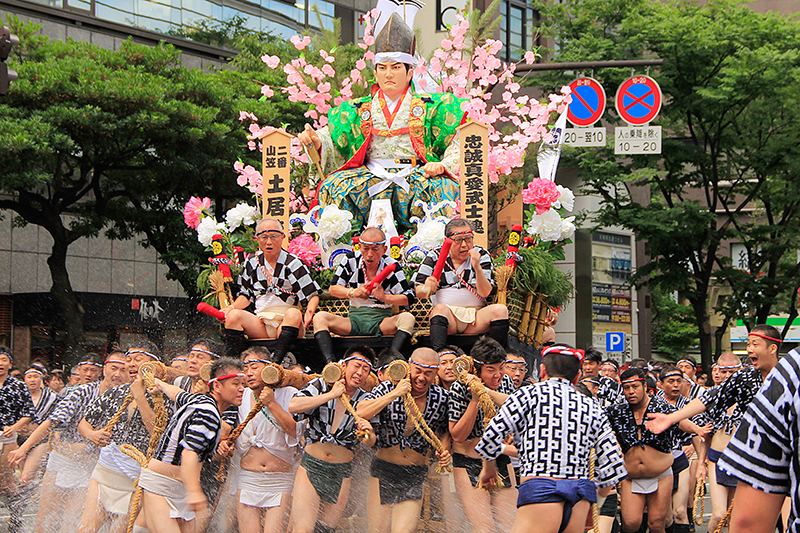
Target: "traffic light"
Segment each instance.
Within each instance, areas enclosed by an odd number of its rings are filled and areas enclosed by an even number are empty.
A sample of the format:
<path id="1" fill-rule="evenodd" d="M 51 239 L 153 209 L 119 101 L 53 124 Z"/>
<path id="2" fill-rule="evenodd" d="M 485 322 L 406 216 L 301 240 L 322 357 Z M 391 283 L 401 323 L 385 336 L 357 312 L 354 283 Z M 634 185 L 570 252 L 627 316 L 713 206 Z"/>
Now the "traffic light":
<path id="1" fill-rule="evenodd" d="M 6 95 L 9 87 L 9 83 L 17 79 L 17 72 L 8 68 L 6 61 L 12 48 L 20 43 L 17 36 L 11 33 L 9 29 L 4 26 L 0 26 L 0 96 Z"/>

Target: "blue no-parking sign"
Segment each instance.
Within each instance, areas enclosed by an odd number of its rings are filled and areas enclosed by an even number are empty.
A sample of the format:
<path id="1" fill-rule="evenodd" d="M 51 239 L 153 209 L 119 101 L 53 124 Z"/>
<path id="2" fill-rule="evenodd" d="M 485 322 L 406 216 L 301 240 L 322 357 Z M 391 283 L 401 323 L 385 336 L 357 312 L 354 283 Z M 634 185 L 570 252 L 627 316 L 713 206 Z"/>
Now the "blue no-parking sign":
<path id="1" fill-rule="evenodd" d="M 606 332 L 606 352 L 611 353 L 621 353 L 625 351 L 625 332 Z"/>

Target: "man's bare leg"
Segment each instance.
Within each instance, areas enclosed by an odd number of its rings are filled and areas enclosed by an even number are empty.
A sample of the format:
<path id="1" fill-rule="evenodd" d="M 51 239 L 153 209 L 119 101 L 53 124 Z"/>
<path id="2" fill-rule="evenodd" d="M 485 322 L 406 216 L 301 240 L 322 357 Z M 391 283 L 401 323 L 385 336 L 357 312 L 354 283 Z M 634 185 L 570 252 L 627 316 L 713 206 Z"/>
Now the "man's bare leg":
<path id="1" fill-rule="evenodd" d="M 518 509 L 511 533 L 559 533 L 564 507 L 564 503 L 555 502 L 524 505 Z M 589 506 L 589 501 L 579 501 L 573 508 L 570 520 L 563 533 L 583 533 Z"/>
<path id="2" fill-rule="evenodd" d="M 483 489 L 474 487 L 471 482 L 465 468 L 454 468 L 453 473 L 456 490 L 458 494 L 468 522 L 472 531 L 476 533 L 491 533 L 494 528 L 494 523 L 491 506 L 491 497 L 489 492 Z"/>
<path id="3" fill-rule="evenodd" d="M 418 500 L 409 500 L 395 504 L 391 509 L 391 533 L 414 533 L 417 529 L 419 521 L 422 504 L 422 499 Z"/>
<path id="4" fill-rule="evenodd" d="M 478 334 L 488 332 L 491 321 L 498 320 L 508 319 L 508 309 L 505 305 L 499 304 L 492 304 L 477 310 L 475 323 L 470 325 L 464 330 L 464 334 Z"/>
<path id="5" fill-rule="evenodd" d="M 632 486 L 631 481 L 627 479 L 623 479 L 620 483 L 620 489 L 619 493 L 622 525 L 622 531 L 625 533 L 632 533 L 638 531 L 641 525 L 642 520 L 645 507 L 645 495 L 635 494 L 631 491 Z"/>
<path id="6" fill-rule="evenodd" d="M 227 329 L 243 331 L 251 339 L 255 338 L 260 339 L 267 338 L 267 331 L 265 326 L 261 320 L 256 315 L 244 310 L 233 309 L 227 313 L 225 323 Z"/>
<path id="7" fill-rule="evenodd" d="M 239 533 L 260 533 L 262 529 L 262 509 L 244 504 L 239 501 L 239 491 L 237 491 L 237 510 L 239 529 Z"/>
<path id="8" fill-rule="evenodd" d="M 671 475 L 658 479 L 658 488 L 654 493 L 646 494 L 646 499 L 648 511 L 648 526 L 650 533 L 662 533 L 664 532 L 671 501 L 673 480 Z"/>
<path id="9" fill-rule="evenodd" d="M 513 488 L 503 488 L 491 494 L 491 505 L 497 530 L 502 531 L 509 531 L 513 525 L 516 514 L 516 502 L 518 494 L 517 490 Z"/>
<path id="10" fill-rule="evenodd" d="M 78 533 L 96 533 L 100 528 L 105 520 L 106 516 L 105 510 L 99 501 L 99 485 L 97 481 L 93 479 L 89 482 L 83 511 L 78 529 Z"/>
<path id="11" fill-rule="evenodd" d="M 679 476 L 678 489 L 672 494 L 673 514 L 673 522 L 680 524 L 690 524 L 690 516 L 688 518 L 686 502 L 687 502 L 690 488 L 691 476 L 690 469 L 688 468 L 680 472 Z"/>
<path id="12" fill-rule="evenodd" d="M 369 482 L 367 504 L 368 528 L 368 533 L 389 533 L 392 516 L 392 507 L 388 505 L 382 505 L 380 499 L 380 492 L 379 479 L 374 477 L 370 477 Z"/>
<path id="13" fill-rule="evenodd" d="M 289 515 L 291 509 L 292 495 L 288 493 L 284 493 L 281 497 L 281 502 L 279 506 L 265 509 L 263 515 L 263 533 L 284 533 L 287 531 Z M 241 529 L 241 519 L 239 523 Z"/>
<path id="14" fill-rule="evenodd" d="M 142 497 L 146 522 L 151 533 L 180 533 L 184 530 L 179 526 L 178 521 L 169 517 L 170 508 L 164 497 L 144 491 Z"/>
<path id="15" fill-rule="evenodd" d="M 715 531 L 719 523 L 726 512 L 735 489 L 723 486 L 716 482 L 716 471 L 714 463 L 710 463 L 708 468 L 709 490 L 712 507 L 712 511 L 708 526 L 708 531 Z"/>

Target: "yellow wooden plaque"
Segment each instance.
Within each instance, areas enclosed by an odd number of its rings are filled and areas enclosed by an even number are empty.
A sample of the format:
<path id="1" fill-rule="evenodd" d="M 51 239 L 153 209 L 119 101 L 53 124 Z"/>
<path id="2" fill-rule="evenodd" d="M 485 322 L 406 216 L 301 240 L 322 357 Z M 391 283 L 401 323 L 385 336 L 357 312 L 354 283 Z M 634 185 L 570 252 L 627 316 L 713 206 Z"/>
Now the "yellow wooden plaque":
<path id="1" fill-rule="evenodd" d="M 263 180 L 262 203 L 262 217 L 272 217 L 280 220 L 286 232 L 289 228 L 290 203 L 290 143 L 292 136 L 282 131 L 276 129 L 261 137 L 262 143 L 262 174 Z"/>
<path id="2" fill-rule="evenodd" d="M 486 125 L 474 121 L 470 121 L 458 127 L 461 151 L 461 179 L 460 186 L 461 216 L 471 222 L 474 232 L 474 244 L 484 248 L 488 248 L 488 156 L 489 152 L 488 129 Z"/>

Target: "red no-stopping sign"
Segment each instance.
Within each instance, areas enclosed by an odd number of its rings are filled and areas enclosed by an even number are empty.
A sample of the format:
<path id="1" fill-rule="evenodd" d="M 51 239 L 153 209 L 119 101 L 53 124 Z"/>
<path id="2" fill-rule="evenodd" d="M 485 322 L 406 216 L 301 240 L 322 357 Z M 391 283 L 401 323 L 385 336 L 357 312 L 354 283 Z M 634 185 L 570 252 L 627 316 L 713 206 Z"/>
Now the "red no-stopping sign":
<path id="1" fill-rule="evenodd" d="M 616 94 L 615 105 L 619 116 L 626 122 L 633 125 L 643 125 L 653 121 L 660 111 L 662 100 L 661 90 L 657 82 L 650 76 L 633 76 L 621 84 Z"/>

